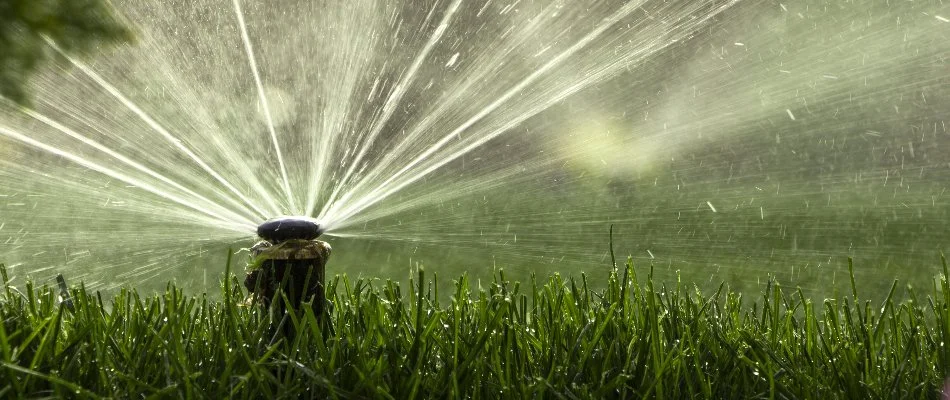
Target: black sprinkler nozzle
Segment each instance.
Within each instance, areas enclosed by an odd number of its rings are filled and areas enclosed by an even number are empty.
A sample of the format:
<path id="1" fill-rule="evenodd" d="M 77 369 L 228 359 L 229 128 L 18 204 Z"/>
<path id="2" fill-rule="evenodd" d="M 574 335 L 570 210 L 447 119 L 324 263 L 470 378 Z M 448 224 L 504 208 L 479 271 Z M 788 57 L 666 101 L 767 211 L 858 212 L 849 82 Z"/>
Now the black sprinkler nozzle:
<path id="1" fill-rule="evenodd" d="M 306 217 L 278 217 L 266 221 L 258 226 L 257 231 L 258 236 L 267 241 L 275 244 L 294 239 L 303 240 L 312 240 L 317 238 L 323 233 L 323 229 L 317 221 Z"/>

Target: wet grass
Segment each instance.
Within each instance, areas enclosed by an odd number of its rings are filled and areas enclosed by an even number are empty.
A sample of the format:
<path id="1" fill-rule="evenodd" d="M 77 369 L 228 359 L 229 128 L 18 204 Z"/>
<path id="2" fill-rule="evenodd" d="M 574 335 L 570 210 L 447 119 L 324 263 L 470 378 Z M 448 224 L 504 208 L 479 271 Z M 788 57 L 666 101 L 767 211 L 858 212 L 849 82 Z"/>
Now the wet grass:
<path id="1" fill-rule="evenodd" d="M 71 290 L 70 302 L 65 304 L 55 288 L 25 286 L 21 291 L 7 285 L 0 292 L 0 398 L 20 397 L 215 398 L 524 398 L 937 398 L 950 367 L 950 291 L 946 266 L 926 296 L 894 285 L 884 301 L 868 302 L 854 287 L 849 297 L 813 302 L 796 290 L 785 289 L 773 280 L 764 292 L 751 296 L 729 292 L 724 285 L 713 295 L 704 295 L 687 283 L 661 284 L 630 263 L 609 275 L 604 290 L 591 290 L 588 278 L 552 276 L 541 281 L 510 282 L 499 272 L 492 282 L 470 282 L 465 276 L 455 281 L 452 293 L 438 293 L 438 286 L 420 270 L 408 289 L 391 282 L 379 285 L 338 276 L 327 284 L 333 306 L 329 320 L 321 320 L 309 311 L 280 318 L 258 308 L 238 305 L 245 295 L 235 277 L 222 287 L 223 300 L 187 295 L 171 285 L 161 294 L 148 296 L 126 289 L 110 299 L 80 287 Z"/>

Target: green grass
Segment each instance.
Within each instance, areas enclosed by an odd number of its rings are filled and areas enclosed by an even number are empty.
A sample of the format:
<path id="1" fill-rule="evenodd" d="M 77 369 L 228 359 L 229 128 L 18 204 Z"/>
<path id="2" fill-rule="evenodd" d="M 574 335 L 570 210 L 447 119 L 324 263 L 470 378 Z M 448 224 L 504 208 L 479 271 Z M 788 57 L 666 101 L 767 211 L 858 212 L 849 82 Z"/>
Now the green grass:
<path id="1" fill-rule="evenodd" d="M 234 276 L 223 287 L 223 300 L 187 295 L 171 285 L 163 294 L 145 296 L 133 290 L 123 290 L 110 300 L 81 288 L 72 289 L 72 308 L 60 305 L 56 289 L 0 287 L 0 397 L 291 398 L 619 398 L 937 398 L 950 369 L 950 292 L 946 265 L 926 298 L 908 289 L 897 303 L 897 282 L 882 303 L 866 301 L 854 289 L 850 297 L 814 303 L 796 290 L 785 290 L 774 281 L 758 296 L 730 293 L 724 286 L 708 297 L 686 283 L 663 286 L 628 263 L 594 288 L 587 278 L 551 277 L 542 282 L 510 282 L 499 272 L 493 282 L 474 283 L 462 276 L 446 294 L 420 270 L 409 290 L 391 282 L 380 285 L 338 277 L 327 283 L 333 307 L 329 320 L 320 321 L 310 312 L 283 319 L 297 333 L 289 340 L 271 313 L 239 304 L 245 295 Z"/>

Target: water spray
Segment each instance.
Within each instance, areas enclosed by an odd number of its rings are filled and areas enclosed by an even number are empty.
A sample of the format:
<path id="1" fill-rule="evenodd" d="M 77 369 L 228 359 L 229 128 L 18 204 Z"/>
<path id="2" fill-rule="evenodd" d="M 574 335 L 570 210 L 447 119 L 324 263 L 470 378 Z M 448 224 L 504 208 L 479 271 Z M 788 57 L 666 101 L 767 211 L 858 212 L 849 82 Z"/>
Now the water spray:
<path id="1" fill-rule="evenodd" d="M 262 240 L 251 248 L 252 257 L 244 283 L 254 300 L 267 307 L 273 305 L 282 314 L 288 307 L 298 311 L 308 301 L 315 315 L 319 319 L 324 311 L 325 295 L 324 287 L 325 273 L 325 266 L 331 251 L 330 244 L 316 240 L 324 231 L 319 222 L 309 217 L 288 216 L 275 218 L 266 221 L 258 226 L 257 233 Z M 282 296 L 286 296 L 286 303 Z"/>

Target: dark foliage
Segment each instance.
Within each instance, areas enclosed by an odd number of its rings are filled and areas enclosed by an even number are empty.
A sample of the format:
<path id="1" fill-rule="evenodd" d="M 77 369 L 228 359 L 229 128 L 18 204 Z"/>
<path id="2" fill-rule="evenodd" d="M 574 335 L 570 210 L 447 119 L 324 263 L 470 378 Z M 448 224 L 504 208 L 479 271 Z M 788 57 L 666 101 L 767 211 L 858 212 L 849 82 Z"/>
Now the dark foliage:
<path id="1" fill-rule="evenodd" d="M 27 84 L 30 77 L 42 63 L 53 57 L 57 48 L 67 53 L 84 53 L 95 50 L 105 44 L 131 40 L 132 33 L 117 16 L 108 0 L 0 0 L 0 95 L 21 103 L 26 103 L 29 99 Z"/>

